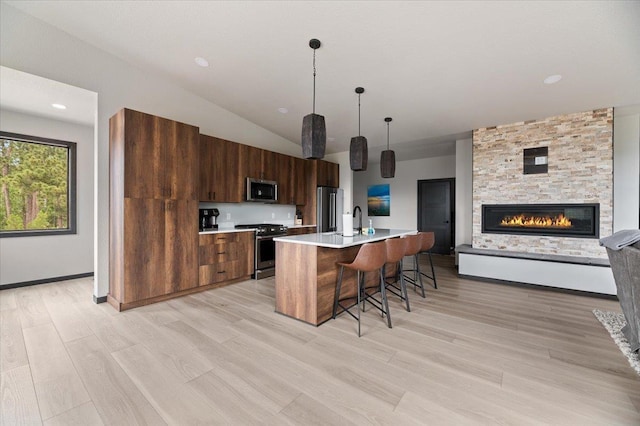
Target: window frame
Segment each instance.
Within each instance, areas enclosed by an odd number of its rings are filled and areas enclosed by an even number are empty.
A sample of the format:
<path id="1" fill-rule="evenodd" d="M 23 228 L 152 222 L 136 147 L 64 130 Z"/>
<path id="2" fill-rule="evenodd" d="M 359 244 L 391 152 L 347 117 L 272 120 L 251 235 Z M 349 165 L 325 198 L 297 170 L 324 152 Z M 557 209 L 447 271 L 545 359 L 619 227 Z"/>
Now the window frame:
<path id="1" fill-rule="evenodd" d="M 0 238 L 19 237 L 47 236 L 56 235 L 68 235 L 77 234 L 77 164 L 77 143 L 73 142 L 22 134 L 0 131 L 0 139 L 9 139 L 21 142 L 62 147 L 67 148 L 67 154 L 68 174 L 67 178 L 68 200 L 67 206 L 68 210 L 68 227 L 63 229 L 19 230 L 0 230 Z"/>

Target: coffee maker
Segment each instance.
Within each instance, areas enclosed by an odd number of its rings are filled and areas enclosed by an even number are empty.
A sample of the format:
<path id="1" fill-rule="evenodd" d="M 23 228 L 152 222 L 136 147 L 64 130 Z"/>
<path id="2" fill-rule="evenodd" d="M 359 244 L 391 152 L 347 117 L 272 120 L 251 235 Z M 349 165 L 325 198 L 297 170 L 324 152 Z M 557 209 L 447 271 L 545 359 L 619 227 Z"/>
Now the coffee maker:
<path id="1" fill-rule="evenodd" d="M 199 209 L 199 227 L 200 231 L 205 231 L 214 230 L 218 229 L 217 218 L 220 214 L 218 208 L 208 208 L 204 209 Z"/>

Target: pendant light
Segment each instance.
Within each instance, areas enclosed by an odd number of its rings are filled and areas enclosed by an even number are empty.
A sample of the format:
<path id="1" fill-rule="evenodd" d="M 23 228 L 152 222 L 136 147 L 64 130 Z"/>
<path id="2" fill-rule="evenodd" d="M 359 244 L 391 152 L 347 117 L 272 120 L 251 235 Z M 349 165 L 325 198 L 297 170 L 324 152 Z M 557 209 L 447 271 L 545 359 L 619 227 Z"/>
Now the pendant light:
<path id="1" fill-rule="evenodd" d="M 392 117 L 387 117 L 383 120 L 387 123 L 387 150 L 382 151 L 381 156 L 381 160 L 380 164 L 381 170 L 381 174 L 382 178 L 394 178 L 395 174 L 395 152 L 389 149 L 389 124 L 392 120 Z"/>
<path id="2" fill-rule="evenodd" d="M 303 119 L 301 143 L 303 154 L 303 158 L 308 159 L 321 159 L 324 157 L 326 144 L 326 135 L 325 118 L 321 115 L 315 114 L 315 93 L 316 63 L 315 65 L 316 50 L 321 46 L 321 42 L 316 39 L 311 39 L 308 44 L 313 50 L 313 113 L 306 115 Z"/>
<path id="3" fill-rule="evenodd" d="M 357 87 L 355 91 L 358 95 L 358 137 L 352 137 L 350 143 L 350 168 L 354 171 L 366 171 L 368 160 L 368 146 L 366 137 L 360 135 L 360 97 L 363 92 L 364 94 L 365 89 L 361 87 Z"/>

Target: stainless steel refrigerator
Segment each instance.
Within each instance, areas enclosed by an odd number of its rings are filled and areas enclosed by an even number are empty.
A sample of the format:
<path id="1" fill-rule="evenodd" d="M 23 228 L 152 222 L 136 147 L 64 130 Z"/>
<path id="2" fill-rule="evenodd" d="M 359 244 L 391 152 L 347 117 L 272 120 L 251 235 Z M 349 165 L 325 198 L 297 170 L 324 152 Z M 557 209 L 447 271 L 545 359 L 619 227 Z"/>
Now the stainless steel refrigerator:
<path id="1" fill-rule="evenodd" d="M 323 186 L 317 187 L 317 233 L 328 232 L 335 232 L 342 233 L 342 221 L 344 192 L 343 189 Z"/>

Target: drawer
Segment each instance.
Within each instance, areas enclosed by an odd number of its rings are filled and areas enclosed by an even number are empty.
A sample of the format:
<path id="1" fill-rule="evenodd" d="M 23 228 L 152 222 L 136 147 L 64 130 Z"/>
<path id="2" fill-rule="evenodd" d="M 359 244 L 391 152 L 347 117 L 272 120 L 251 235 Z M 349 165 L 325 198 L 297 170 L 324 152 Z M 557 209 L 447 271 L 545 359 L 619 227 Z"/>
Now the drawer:
<path id="1" fill-rule="evenodd" d="M 253 247 L 243 242 L 222 242 L 218 244 L 204 245 L 199 246 L 199 265 L 205 265 L 233 261 L 242 259 L 247 257 L 247 253 L 249 250 L 253 250 Z"/>
<path id="2" fill-rule="evenodd" d="M 225 243 L 230 242 L 245 242 L 254 240 L 254 232 L 231 232 L 229 233 L 209 234 L 199 235 L 199 246 Z"/>
<path id="3" fill-rule="evenodd" d="M 200 286 L 212 284 L 243 277 L 250 275 L 251 272 L 247 270 L 246 262 L 237 260 L 235 261 L 231 261 L 208 265 L 201 265 L 199 268 L 199 284 Z"/>

